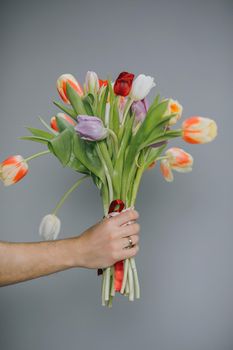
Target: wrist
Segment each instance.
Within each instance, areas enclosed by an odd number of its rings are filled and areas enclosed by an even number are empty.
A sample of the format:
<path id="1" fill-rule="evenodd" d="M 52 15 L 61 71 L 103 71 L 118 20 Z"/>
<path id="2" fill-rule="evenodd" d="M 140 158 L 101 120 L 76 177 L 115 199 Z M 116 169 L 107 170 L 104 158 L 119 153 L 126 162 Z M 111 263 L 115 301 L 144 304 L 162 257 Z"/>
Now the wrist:
<path id="1" fill-rule="evenodd" d="M 85 267 L 85 255 L 82 248 L 82 242 L 81 237 L 76 237 L 74 238 L 69 238 L 65 240 L 66 250 L 67 251 L 66 258 L 69 268 L 84 267 Z"/>

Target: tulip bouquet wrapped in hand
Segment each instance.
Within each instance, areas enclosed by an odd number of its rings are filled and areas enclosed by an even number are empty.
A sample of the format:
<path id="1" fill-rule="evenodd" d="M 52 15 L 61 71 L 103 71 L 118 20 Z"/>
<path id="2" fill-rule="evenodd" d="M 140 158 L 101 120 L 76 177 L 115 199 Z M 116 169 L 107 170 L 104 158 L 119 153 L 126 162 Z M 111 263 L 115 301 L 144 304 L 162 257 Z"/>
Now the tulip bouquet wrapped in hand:
<path id="1" fill-rule="evenodd" d="M 122 72 L 114 82 L 110 80 L 100 80 L 95 72 L 88 72 L 83 86 L 70 74 L 64 74 L 57 80 L 57 88 L 60 96 L 64 103 L 54 102 L 61 111 L 51 118 L 50 125 L 40 118 L 46 130 L 27 127 L 32 134 L 21 139 L 39 142 L 45 145 L 49 149 L 24 159 L 20 156 L 13 156 L 8 158 L 0 164 L 0 177 L 6 186 L 15 183 L 25 176 L 28 170 L 28 161 L 39 156 L 50 153 L 57 157 L 64 167 L 69 167 L 75 171 L 84 174 L 64 195 L 53 211 L 44 217 L 41 223 L 39 231 L 41 236 L 45 239 L 56 239 L 60 229 L 60 221 L 56 215 L 58 210 L 71 192 L 77 188 L 87 176 L 91 178 L 100 191 L 105 217 L 112 216 L 135 205 L 138 190 L 142 176 L 145 170 L 151 168 L 159 161 L 162 175 L 169 182 L 173 181 L 173 171 L 182 172 L 188 172 L 192 169 L 193 157 L 181 148 L 173 147 L 163 152 L 167 146 L 169 140 L 179 137 L 189 143 L 207 143 L 214 139 L 217 133 L 216 123 L 211 119 L 198 116 L 193 116 L 185 120 L 179 129 L 172 128 L 182 116 L 182 107 L 177 101 L 170 98 L 161 99 L 158 94 L 149 107 L 147 95 L 155 85 L 153 77 L 141 74 L 134 79 L 134 73 Z M 128 296 L 130 301 L 140 297 L 140 290 L 138 276 L 134 257 L 130 258 L 98 271 L 102 276 L 102 304 L 111 306 L 113 298 L 116 292 Z"/>

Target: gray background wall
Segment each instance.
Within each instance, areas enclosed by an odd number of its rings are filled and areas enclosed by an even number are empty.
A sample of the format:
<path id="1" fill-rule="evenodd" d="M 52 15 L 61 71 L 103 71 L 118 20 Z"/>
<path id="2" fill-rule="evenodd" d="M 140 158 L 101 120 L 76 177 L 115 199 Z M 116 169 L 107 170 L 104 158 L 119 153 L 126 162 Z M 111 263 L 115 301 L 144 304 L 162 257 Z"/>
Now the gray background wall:
<path id="1" fill-rule="evenodd" d="M 82 269 L 63 272 L 49 277 L 0 289 L 0 350 L 7 350 L 122 349 L 191 350 L 229 350 L 233 348 L 233 342 L 232 201 L 232 69 L 232 1 L 180 1 L 72 1 L 9 1 L 1 3 L 0 24 L 1 55 L 0 76 L 0 159 L 12 154 L 29 155 L 44 148 L 39 145 L 17 140 L 18 136 L 25 135 L 24 125 L 39 127 L 39 114 L 47 120 L 57 111 L 51 101 L 56 97 L 55 80 L 62 73 L 73 73 L 82 81 L 87 70 L 96 70 L 102 78 L 111 73 L 113 77 L 123 70 L 155 76 L 157 87 L 151 97 L 158 91 L 164 96 L 174 96 L 184 105 L 184 117 L 197 114 L 217 119 L 219 134 L 214 144 L 192 146 L 179 142 L 173 143 L 183 147 L 195 157 L 195 165 L 192 173 L 187 175 L 176 174 L 174 184 L 165 183 L 157 168 L 145 174 L 138 198 L 137 208 L 140 213 L 141 233 L 141 249 L 137 259 L 142 289 L 141 301 L 130 303 L 122 297 L 117 297 L 112 310 L 100 306 L 100 282 L 95 271 Z M 38 224 L 42 216 L 50 211 L 63 192 L 75 181 L 76 175 L 69 169 L 63 169 L 55 158 L 49 156 L 30 163 L 30 174 L 16 186 L 8 188 L 0 187 L 0 239 L 12 241 L 38 241 Z M 62 238 L 78 234 L 98 220 L 103 215 L 98 190 L 86 183 L 67 202 L 59 215 L 62 221 Z"/>

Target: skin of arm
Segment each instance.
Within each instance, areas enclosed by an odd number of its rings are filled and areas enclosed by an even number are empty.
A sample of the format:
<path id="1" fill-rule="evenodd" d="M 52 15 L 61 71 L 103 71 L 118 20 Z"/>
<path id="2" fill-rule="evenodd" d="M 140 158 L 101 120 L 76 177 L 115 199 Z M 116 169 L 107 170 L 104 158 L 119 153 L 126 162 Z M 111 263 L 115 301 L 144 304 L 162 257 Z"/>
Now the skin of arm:
<path id="1" fill-rule="evenodd" d="M 136 255 L 139 249 L 138 245 L 140 228 L 139 224 L 135 222 L 139 216 L 137 212 L 133 209 L 111 218 L 106 218 L 85 231 L 79 236 L 61 240 L 31 243 L 18 243 L 0 242 L 0 286 L 4 286 L 44 276 L 68 269 L 77 267 L 90 268 L 102 268 L 113 265 L 116 262 Z M 131 249 L 125 249 L 128 244 L 128 236 L 130 236 L 134 245 Z M 131 221 L 134 221 L 129 225 L 124 225 Z"/>

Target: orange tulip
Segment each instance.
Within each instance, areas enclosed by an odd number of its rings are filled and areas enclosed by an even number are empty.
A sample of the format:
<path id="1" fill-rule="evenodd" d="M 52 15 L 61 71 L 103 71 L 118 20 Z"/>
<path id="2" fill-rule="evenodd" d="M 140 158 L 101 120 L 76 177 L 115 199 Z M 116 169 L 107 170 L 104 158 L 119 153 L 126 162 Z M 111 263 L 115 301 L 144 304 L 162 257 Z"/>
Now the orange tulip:
<path id="1" fill-rule="evenodd" d="M 163 176 L 167 182 L 172 182 L 174 178 L 173 175 L 170 165 L 167 159 L 163 159 L 160 164 L 160 169 L 162 173 Z"/>
<path id="2" fill-rule="evenodd" d="M 76 124 L 74 120 L 70 117 L 67 115 L 63 113 L 58 113 L 57 116 L 58 117 L 62 118 L 68 122 L 72 125 L 75 126 Z M 57 124 L 57 121 L 55 116 L 54 116 L 51 118 L 50 125 L 55 131 L 59 131 Z"/>
<path id="3" fill-rule="evenodd" d="M 173 175 L 172 170 L 174 170 L 178 172 L 190 172 L 192 169 L 193 162 L 193 158 L 190 154 L 179 148 L 174 147 L 169 149 L 165 152 L 165 156 L 166 158 L 161 161 L 160 168 L 163 175 L 166 181 L 171 182 L 173 181 Z"/>
<path id="4" fill-rule="evenodd" d="M 217 135 L 217 126 L 215 121 L 211 119 L 198 116 L 194 116 L 187 119 L 183 122 L 182 127 L 183 134 L 182 136 L 185 141 L 189 143 L 196 144 L 202 144 L 207 143 L 213 140 Z"/>
<path id="5" fill-rule="evenodd" d="M 156 165 L 156 160 L 151 163 L 149 165 L 147 169 L 149 170 L 153 169 Z"/>
<path id="6" fill-rule="evenodd" d="M 181 117 L 183 109 L 182 105 L 176 100 L 170 99 L 169 98 L 168 106 L 166 111 L 164 117 L 168 116 L 172 114 L 177 114 L 169 120 L 169 125 L 174 125 Z"/>
<path id="7" fill-rule="evenodd" d="M 60 96 L 65 103 L 70 104 L 70 102 L 67 96 L 66 87 L 66 83 L 69 83 L 73 89 L 77 92 L 79 96 L 83 96 L 83 91 L 81 86 L 74 77 L 73 75 L 69 74 L 64 74 L 60 76 L 57 81 L 57 89 Z"/>
<path id="8" fill-rule="evenodd" d="M 18 182 L 19 181 L 26 175 L 28 171 L 28 167 L 27 163 L 23 158 L 23 157 L 19 155 L 14 155 L 16 156 L 11 156 L 6 159 L 1 163 L 0 164 L 0 178 L 3 182 L 5 186 L 8 186 Z"/>

